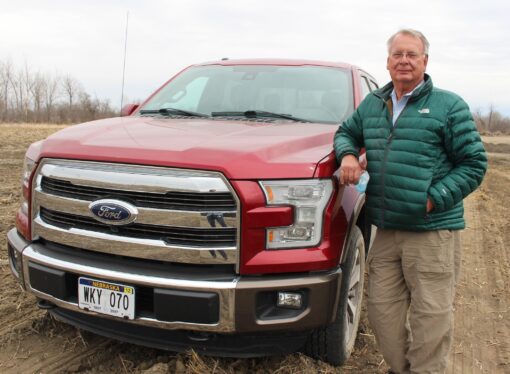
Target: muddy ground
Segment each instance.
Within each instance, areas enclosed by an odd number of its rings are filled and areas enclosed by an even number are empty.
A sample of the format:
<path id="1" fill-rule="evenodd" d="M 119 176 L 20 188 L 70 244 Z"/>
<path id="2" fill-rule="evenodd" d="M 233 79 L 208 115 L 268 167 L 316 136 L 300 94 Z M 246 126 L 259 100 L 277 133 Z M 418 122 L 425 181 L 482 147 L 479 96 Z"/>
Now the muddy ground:
<path id="1" fill-rule="evenodd" d="M 362 320 L 355 350 L 350 360 L 342 368 L 335 368 L 299 354 L 255 359 L 219 359 L 200 356 L 192 352 L 178 354 L 122 343 L 79 330 L 54 320 L 36 307 L 34 298 L 24 293 L 11 275 L 8 264 L 6 246 L 6 232 L 14 226 L 14 217 L 19 201 L 20 172 L 25 149 L 32 142 L 43 138 L 63 127 L 54 125 L 5 125 L 0 125 L 0 373 L 288 373 L 384 373 L 388 369 L 377 349 L 365 315 Z M 482 187 L 466 200 L 467 229 L 463 233 L 463 271 L 455 300 L 455 339 L 447 373 L 510 373 L 510 267 L 507 247 L 510 243 L 510 217 L 508 213 L 510 198 L 510 137 L 485 137 L 485 141 L 490 155 L 490 167 Z"/>

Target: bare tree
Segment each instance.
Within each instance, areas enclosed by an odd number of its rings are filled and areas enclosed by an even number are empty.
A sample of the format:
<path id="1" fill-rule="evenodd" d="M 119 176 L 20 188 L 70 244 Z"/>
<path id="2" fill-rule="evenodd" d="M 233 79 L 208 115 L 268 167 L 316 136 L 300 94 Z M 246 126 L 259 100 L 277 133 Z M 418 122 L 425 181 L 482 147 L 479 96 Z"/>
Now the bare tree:
<path id="1" fill-rule="evenodd" d="M 12 95 L 11 111 L 14 111 L 13 116 L 17 116 L 21 114 L 21 107 L 22 107 L 21 103 L 23 95 L 20 88 L 21 84 L 21 79 L 20 74 L 16 72 L 12 72 L 8 77 L 9 81 L 9 90 Z"/>
<path id="2" fill-rule="evenodd" d="M 494 108 L 493 104 L 490 104 L 488 118 L 487 126 L 487 130 L 490 132 L 493 132 L 492 123 L 492 119 L 494 112 Z"/>
<path id="3" fill-rule="evenodd" d="M 7 101 L 8 99 L 8 85 L 7 68 L 7 64 L 0 62 L 0 121 L 5 121 L 6 119 L 8 107 Z"/>
<path id="4" fill-rule="evenodd" d="M 68 105 L 66 117 L 66 122 L 74 122 L 78 117 L 74 107 L 75 101 L 79 96 L 83 92 L 81 84 L 73 77 L 69 75 L 65 75 L 61 81 L 63 92 L 67 100 Z"/>
<path id="5" fill-rule="evenodd" d="M 69 105 L 70 109 L 73 105 L 74 100 L 82 90 L 82 87 L 80 83 L 73 77 L 69 75 L 66 75 L 62 80 L 62 86 L 64 94 L 66 95 Z"/>
<path id="6" fill-rule="evenodd" d="M 46 116 L 46 121 L 51 123 L 52 119 L 52 114 L 55 108 L 55 103 L 58 98 L 60 94 L 59 87 L 60 89 L 60 85 L 61 79 L 56 75 L 46 75 L 44 82 L 44 89 L 43 98 Z"/>
<path id="7" fill-rule="evenodd" d="M 45 90 L 46 83 L 45 78 L 40 72 L 36 72 L 31 78 L 31 83 L 29 86 L 31 96 L 31 100 L 33 104 L 33 116 L 32 120 L 35 122 L 40 122 L 42 119 L 42 109 Z"/>
<path id="8" fill-rule="evenodd" d="M 19 71 L 18 72 L 18 77 L 17 81 L 18 85 L 18 90 L 20 102 L 20 108 L 22 117 L 25 122 L 29 122 L 30 109 L 33 107 L 32 97 L 31 93 L 34 85 L 35 80 L 33 75 L 30 70 L 27 62 L 25 62 L 24 69 Z"/>
<path id="9" fill-rule="evenodd" d="M 478 108 L 475 112 L 471 113 L 473 114 L 473 117 L 478 129 L 481 132 L 487 132 L 487 126 L 484 115 L 482 114 L 481 109 Z"/>
<path id="10" fill-rule="evenodd" d="M 492 103 L 489 107 L 487 114 L 482 114 L 480 109 L 476 110 L 473 114 L 474 119 L 480 132 L 487 134 L 493 134 L 502 133 L 506 134 L 510 133 L 510 118 L 504 116 L 499 112 L 495 108 Z"/>

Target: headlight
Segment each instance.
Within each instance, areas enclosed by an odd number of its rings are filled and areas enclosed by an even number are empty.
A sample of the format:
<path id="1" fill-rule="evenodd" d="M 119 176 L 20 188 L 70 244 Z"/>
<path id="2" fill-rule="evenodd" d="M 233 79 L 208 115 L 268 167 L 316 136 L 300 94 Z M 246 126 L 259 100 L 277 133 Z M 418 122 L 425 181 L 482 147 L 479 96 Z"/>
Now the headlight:
<path id="1" fill-rule="evenodd" d="M 35 162 L 27 157 L 25 157 L 22 172 L 22 193 L 21 210 L 23 214 L 28 216 L 29 212 L 28 205 L 29 191 L 29 187 L 30 177 L 33 171 L 36 164 Z"/>
<path id="2" fill-rule="evenodd" d="M 319 244 L 321 240 L 322 228 L 324 216 L 324 211 L 333 191 L 333 185 L 331 180 L 325 179 L 312 179 L 308 180 L 293 180 L 261 181 L 259 182 L 265 194 L 267 205 L 290 205 L 294 207 L 294 224 L 286 227 L 280 227 L 268 228 L 266 234 L 266 246 L 271 249 L 282 248 L 311 247 Z"/>

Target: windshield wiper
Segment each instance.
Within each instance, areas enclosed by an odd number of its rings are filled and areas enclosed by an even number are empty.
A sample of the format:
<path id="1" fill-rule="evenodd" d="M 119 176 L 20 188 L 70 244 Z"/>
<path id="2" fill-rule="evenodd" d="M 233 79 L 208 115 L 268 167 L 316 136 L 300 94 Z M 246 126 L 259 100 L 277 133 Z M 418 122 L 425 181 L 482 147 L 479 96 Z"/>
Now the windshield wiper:
<path id="1" fill-rule="evenodd" d="M 151 114 L 174 115 L 178 115 L 194 117 L 211 117 L 208 115 L 196 112 L 186 110 L 175 108 L 168 107 L 166 108 L 161 108 L 157 110 L 141 110 L 140 113 L 141 115 L 146 114 Z"/>
<path id="2" fill-rule="evenodd" d="M 212 112 L 211 115 L 213 117 L 234 117 L 236 116 L 250 118 L 276 118 L 287 119 L 299 122 L 311 122 L 311 121 L 293 116 L 289 114 L 284 114 L 278 113 L 259 110 L 249 110 L 245 111 L 232 111 Z"/>

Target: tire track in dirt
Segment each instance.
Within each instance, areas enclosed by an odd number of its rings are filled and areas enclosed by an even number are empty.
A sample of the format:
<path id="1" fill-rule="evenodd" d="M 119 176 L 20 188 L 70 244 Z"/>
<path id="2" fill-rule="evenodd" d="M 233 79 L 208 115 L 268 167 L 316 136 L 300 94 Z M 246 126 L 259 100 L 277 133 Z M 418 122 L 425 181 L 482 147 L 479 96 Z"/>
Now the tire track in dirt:
<path id="1" fill-rule="evenodd" d="M 79 347 L 69 345 L 80 344 L 70 341 L 66 341 L 58 347 L 49 347 L 47 338 L 35 334 L 28 339 L 23 339 L 23 347 L 18 346 L 16 351 L 7 364 L 1 364 L 0 371 L 5 374 L 14 373 L 57 373 L 78 371 L 85 368 L 87 359 L 106 349 L 111 343 L 110 341 L 97 337 L 98 342 L 91 346 L 90 345 Z M 60 339 L 54 339 L 50 344 L 59 344 Z"/>
<path id="2" fill-rule="evenodd" d="M 504 178 L 508 178 L 508 173 L 490 170 L 481 189 L 467 199 L 465 204 L 467 227 L 463 234 L 462 274 L 458 285 L 455 306 L 455 336 L 447 372 L 452 374 L 499 373 L 508 373 L 510 369 L 510 350 L 509 301 L 510 297 L 509 284 L 509 262 L 505 243 L 509 243 L 506 231 L 508 221 L 507 207 L 504 200 L 506 196 Z"/>
<path id="3" fill-rule="evenodd" d="M 89 359 L 111 346 L 112 341 L 96 335 L 83 333 L 79 330 L 56 321 L 44 311 L 36 309 L 32 303 L 32 307 L 26 307 L 29 312 L 19 316 L 19 322 L 11 324 L 2 328 L 0 348 L 0 373 L 59 373 L 79 370 L 95 365 L 97 361 Z"/>

